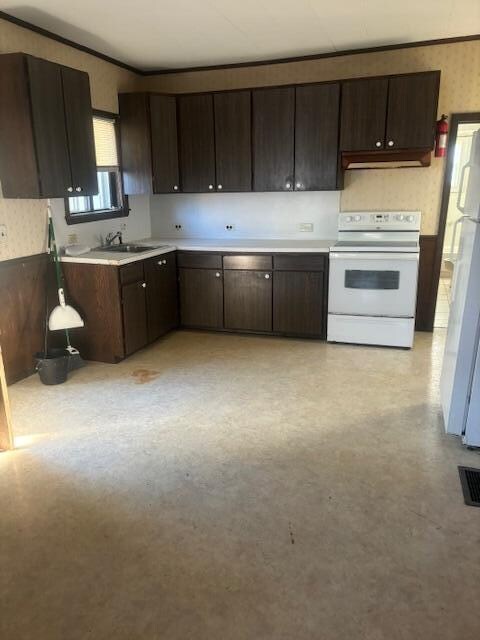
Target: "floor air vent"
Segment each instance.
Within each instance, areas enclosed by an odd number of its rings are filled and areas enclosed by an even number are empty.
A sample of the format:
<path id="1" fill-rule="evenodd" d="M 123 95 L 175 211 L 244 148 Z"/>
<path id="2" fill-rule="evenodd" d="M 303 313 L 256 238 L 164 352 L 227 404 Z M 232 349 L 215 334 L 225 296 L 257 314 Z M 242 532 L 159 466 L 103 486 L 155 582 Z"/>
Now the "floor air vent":
<path id="1" fill-rule="evenodd" d="M 464 498 L 465 504 L 471 506 L 480 507 L 480 469 L 468 467 L 458 466 Z"/>

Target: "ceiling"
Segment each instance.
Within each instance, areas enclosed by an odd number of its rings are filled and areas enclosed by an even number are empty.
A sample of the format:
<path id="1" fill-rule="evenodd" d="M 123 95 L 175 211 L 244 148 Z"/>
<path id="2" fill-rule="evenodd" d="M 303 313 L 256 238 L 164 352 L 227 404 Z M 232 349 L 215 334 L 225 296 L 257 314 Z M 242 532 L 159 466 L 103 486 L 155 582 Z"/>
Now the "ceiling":
<path id="1" fill-rule="evenodd" d="M 480 0 L 267 0 L 134 0 L 38 0 L 30 0 L 28 5 L 20 5 L 8 0 L 0 0 L 0 10 L 135 67 L 145 70 L 228 64 L 332 52 L 342 50 L 395 44 L 475 34 L 480 32 Z"/>

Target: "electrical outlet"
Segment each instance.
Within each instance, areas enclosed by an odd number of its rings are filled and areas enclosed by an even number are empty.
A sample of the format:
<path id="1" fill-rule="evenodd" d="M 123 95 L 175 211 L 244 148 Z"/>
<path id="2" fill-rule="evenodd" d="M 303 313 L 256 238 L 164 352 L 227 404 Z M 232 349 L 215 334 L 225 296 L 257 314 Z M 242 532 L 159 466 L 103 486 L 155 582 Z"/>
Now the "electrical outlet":
<path id="1" fill-rule="evenodd" d="M 177 222 L 174 226 L 176 230 L 180 230 L 182 229 L 182 225 L 178 223 Z"/>
<path id="2" fill-rule="evenodd" d="M 0 244 L 6 244 L 7 240 L 7 229 L 6 225 L 2 224 L 0 226 Z"/>
<path id="3" fill-rule="evenodd" d="M 125 232 L 127 228 L 127 224 L 125 223 L 121 223 L 120 226 L 120 231 Z"/>
<path id="4" fill-rule="evenodd" d="M 313 223 L 299 223 L 298 226 L 298 230 L 301 232 L 313 232 L 314 228 L 314 227 Z"/>
<path id="5" fill-rule="evenodd" d="M 233 224 L 228 224 L 224 226 L 227 231 L 231 231 L 235 229 L 235 225 Z"/>

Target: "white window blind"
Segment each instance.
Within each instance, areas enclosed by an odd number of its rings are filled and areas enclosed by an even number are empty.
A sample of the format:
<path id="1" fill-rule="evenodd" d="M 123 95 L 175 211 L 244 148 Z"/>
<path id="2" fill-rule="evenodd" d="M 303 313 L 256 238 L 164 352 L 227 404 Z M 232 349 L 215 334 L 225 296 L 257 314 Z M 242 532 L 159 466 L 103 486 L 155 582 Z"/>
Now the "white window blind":
<path id="1" fill-rule="evenodd" d="M 114 121 L 104 118 L 93 116 L 94 133 L 96 156 L 96 161 L 97 167 L 111 167 L 118 166 L 118 161 L 117 146 Z"/>

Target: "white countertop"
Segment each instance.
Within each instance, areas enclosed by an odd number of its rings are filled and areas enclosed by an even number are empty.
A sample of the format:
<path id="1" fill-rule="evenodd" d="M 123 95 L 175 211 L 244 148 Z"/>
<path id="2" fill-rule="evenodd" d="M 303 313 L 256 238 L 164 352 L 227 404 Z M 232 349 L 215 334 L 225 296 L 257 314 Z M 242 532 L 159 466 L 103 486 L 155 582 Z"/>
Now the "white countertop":
<path id="1" fill-rule="evenodd" d="M 190 239 L 186 238 L 178 239 L 164 239 L 150 238 L 131 242 L 131 244 L 154 245 L 156 248 L 150 251 L 129 254 L 119 252 L 94 250 L 80 256 L 61 256 L 62 262 L 68 262 L 92 264 L 104 264 L 118 266 L 127 264 L 177 250 L 194 251 L 245 252 L 279 253 L 283 252 L 294 253 L 327 253 L 336 240 L 299 240 L 277 239 Z"/>

